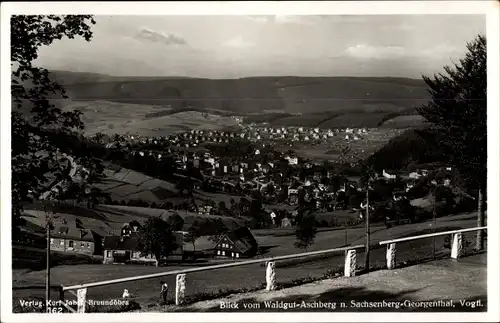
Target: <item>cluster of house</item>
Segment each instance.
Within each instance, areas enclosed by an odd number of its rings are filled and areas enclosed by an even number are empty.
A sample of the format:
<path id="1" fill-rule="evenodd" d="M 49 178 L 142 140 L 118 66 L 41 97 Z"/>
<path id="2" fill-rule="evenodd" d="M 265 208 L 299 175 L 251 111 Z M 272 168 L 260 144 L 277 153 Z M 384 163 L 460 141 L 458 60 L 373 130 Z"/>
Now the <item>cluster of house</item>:
<path id="1" fill-rule="evenodd" d="M 129 134 L 121 137 L 117 140 L 111 141 L 107 143 L 107 147 L 110 148 L 119 143 L 124 144 L 166 144 L 176 147 L 186 147 L 184 148 L 196 147 L 205 143 L 227 143 L 232 139 L 238 138 L 245 139 L 255 142 L 267 140 L 268 141 L 285 140 L 295 142 L 305 142 L 327 140 L 338 135 L 342 135 L 347 140 L 358 140 L 369 131 L 365 128 L 355 129 L 354 128 L 330 129 L 299 127 L 295 126 L 269 127 L 253 124 L 242 125 L 238 131 L 196 130 L 185 132 L 174 133 L 168 136 L 144 137 L 137 134 L 133 135 Z"/>
<path id="2" fill-rule="evenodd" d="M 142 254 L 139 247 L 139 231 L 141 224 L 135 220 L 122 225 L 119 235 L 110 235 L 102 232 L 98 233 L 91 229 L 84 228 L 79 220 L 68 220 L 64 219 L 54 222 L 51 232 L 50 242 L 51 250 L 62 252 L 92 255 L 103 255 L 103 264 L 128 263 L 156 263 L 155 255 Z M 199 251 L 197 256 L 207 257 L 236 259 L 253 257 L 257 254 L 258 244 L 248 227 L 239 227 L 220 236 L 219 240 L 208 248 Z M 181 231 L 174 232 L 177 247 L 167 259 L 181 261 L 194 256 L 192 244 L 185 241 L 189 232 Z"/>
<path id="3" fill-rule="evenodd" d="M 306 190 L 306 199 L 315 198 L 317 209 L 327 209 L 334 210 L 338 205 L 334 202 L 336 195 L 349 189 L 354 189 L 361 192 L 365 189 L 359 186 L 359 178 L 346 178 L 342 185 L 337 188 L 322 183 L 323 175 L 329 178 L 334 175 L 329 171 L 325 174 L 319 171 L 319 165 L 304 163 L 305 168 L 315 169 L 302 179 L 296 176 L 288 178 L 279 178 L 279 184 L 271 174 L 265 171 L 266 167 L 274 168 L 271 162 L 265 165 L 253 162 L 239 163 L 228 165 L 219 159 L 205 156 L 204 160 L 210 169 L 216 169 L 218 174 L 223 174 L 219 181 L 213 181 L 220 184 L 220 191 L 227 191 L 239 186 L 242 192 L 255 190 L 259 190 L 263 195 L 270 194 L 280 194 L 285 188 L 287 197 L 287 203 L 291 206 L 295 206 L 298 202 L 298 197 L 301 190 Z M 91 255 L 100 254 L 104 256 L 104 263 L 131 262 L 154 262 L 155 258 L 151 255 L 142 255 L 138 247 L 138 234 L 141 224 L 136 221 L 123 224 L 119 235 L 114 235 L 109 232 L 97 232 L 93 229 L 85 228 L 78 219 L 74 220 L 68 220 L 63 217 L 54 221 L 50 239 L 51 249 L 56 251 L 80 253 Z M 225 234 L 205 252 L 215 257 L 230 258 L 238 258 L 253 257 L 257 249 L 257 244 L 249 229 L 244 227 Z M 429 172 L 425 169 L 404 174 L 399 174 L 390 170 L 384 170 L 377 177 L 378 179 L 393 180 L 398 177 L 406 180 L 406 190 L 394 193 L 392 198 L 396 201 L 406 198 L 405 193 L 409 191 L 419 178 L 427 176 Z M 173 252 L 171 257 L 183 259 L 190 253 L 190 243 L 185 243 L 187 232 L 180 231 L 175 233 L 179 248 Z M 434 179 L 431 183 L 435 185 L 450 185 L 452 167 L 446 167 L 446 175 L 440 179 Z M 266 210 L 274 223 L 277 211 L 273 206 Z M 207 206 L 199 211 L 208 214 L 212 213 L 211 207 Z M 287 159 L 290 164 L 295 164 L 294 156 Z M 249 172 L 253 172 L 254 176 L 244 180 Z M 291 216 L 284 220 L 289 221 L 294 212 L 291 207 Z M 359 209 L 366 207 L 362 202 Z"/>
<path id="4" fill-rule="evenodd" d="M 341 129 L 323 129 L 318 127 L 312 128 L 292 126 L 282 127 L 269 127 L 253 124 L 249 124 L 248 126 L 244 127 L 239 135 L 241 138 L 245 138 L 252 141 L 269 140 L 285 140 L 295 142 L 306 142 L 326 140 L 339 135 L 344 135 L 345 140 L 357 140 L 361 139 L 361 135 L 368 132 L 366 128 L 358 129 L 349 128 Z"/>

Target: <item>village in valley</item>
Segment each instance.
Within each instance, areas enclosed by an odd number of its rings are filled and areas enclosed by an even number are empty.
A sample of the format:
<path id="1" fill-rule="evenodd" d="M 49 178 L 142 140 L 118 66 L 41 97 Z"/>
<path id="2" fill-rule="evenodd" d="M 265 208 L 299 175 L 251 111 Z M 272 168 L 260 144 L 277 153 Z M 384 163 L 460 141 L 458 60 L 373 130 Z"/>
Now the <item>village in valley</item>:
<path id="1" fill-rule="evenodd" d="M 85 201 L 67 200 L 53 219 L 54 224 L 51 234 L 51 250 L 103 257 L 102 264 L 133 263 L 157 264 L 154 254 L 144 254 L 140 248 L 139 231 L 145 216 L 153 213 L 178 224 L 175 233 L 177 245 L 167 258 L 191 261 L 197 258 L 232 259 L 256 257 L 261 249 L 251 230 L 291 228 L 297 224 L 297 215 L 305 210 L 315 216 L 315 226 L 320 228 L 351 227 L 363 224 L 367 206 L 366 195 L 367 188 L 357 167 L 361 157 L 355 153 L 357 143 L 364 141 L 379 129 L 327 129 L 296 127 L 274 128 L 252 124 L 235 131 L 214 131 L 194 130 L 163 137 L 144 137 L 139 134 L 113 137 L 97 134 L 89 139 L 96 151 L 102 149 L 106 167 L 104 180 L 93 184 L 94 195 L 89 195 Z M 441 189 L 447 196 L 438 201 L 439 216 L 467 210 L 474 198 L 463 194 L 453 193 L 449 185 L 456 174 L 451 167 L 441 166 L 430 169 L 419 168 L 405 172 L 386 169 L 370 175 L 369 186 L 372 203 L 369 207 L 373 222 L 389 226 L 428 220 L 436 215 L 435 202 L 431 189 Z M 305 158 L 290 148 L 305 142 L 311 145 L 342 144 L 342 148 L 331 162 Z M 33 247 L 43 247 L 45 213 L 39 205 L 32 210 L 26 209 L 26 221 L 39 229 L 32 234 L 29 230 L 19 243 L 33 243 Z M 60 182 L 52 188 L 53 193 L 71 189 L 72 180 Z M 72 215 L 71 207 L 88 209 L 87 214 Z M 75 165 L 75 178 L 88 171 L 81 166 Z"/>

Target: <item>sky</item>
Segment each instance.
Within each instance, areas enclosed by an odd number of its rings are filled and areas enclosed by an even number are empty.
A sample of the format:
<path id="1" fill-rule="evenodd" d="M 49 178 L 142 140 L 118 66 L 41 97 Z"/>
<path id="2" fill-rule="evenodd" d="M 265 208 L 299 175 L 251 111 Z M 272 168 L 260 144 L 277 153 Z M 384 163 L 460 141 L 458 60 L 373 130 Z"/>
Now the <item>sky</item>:
<path id="1" fill-rule="evenodd" d="M 119 15 L 115 16 L 95 16 L 96 23 L 92 28 L 94 36 L 91 42 L 78 39 L 63 39 L 40 49 L 37 64 L 50 69 L 100 73 L 118 76 L 178 76 L 216 78 L 235 78 L 257 76 L 385 76 L 416 78 L 441 71 L 444 65 L 450 65 L 465 53 L 467 42 L 473 40 L 477 34 L 486 32 L 486 16 L 478 15 L 358 15 L 248 16 L 236 15 L 214 16 L 128 16 Z"/>

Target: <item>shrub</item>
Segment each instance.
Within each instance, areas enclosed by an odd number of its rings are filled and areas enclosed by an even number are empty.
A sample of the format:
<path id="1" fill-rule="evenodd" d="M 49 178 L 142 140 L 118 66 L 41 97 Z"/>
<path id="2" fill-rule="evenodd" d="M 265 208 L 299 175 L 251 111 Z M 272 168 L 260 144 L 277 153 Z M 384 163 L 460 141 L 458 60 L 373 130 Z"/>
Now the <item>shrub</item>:
<path id="1" fill-rule="evenodd" d="M 320 227 L 328 227 L 329 225 L 327 221 L 326 220 L 322 220 L 318 223 L 317 221 L 317 226 Z"/>

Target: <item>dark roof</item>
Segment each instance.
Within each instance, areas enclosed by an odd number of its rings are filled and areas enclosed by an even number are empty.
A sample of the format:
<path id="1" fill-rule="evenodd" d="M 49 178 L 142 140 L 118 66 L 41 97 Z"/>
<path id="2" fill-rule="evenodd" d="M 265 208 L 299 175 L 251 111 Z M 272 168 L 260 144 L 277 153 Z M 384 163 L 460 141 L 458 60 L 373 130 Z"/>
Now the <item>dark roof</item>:
<path id="1" fill-rule="evenodd" d="M 253 249 L 258 247 L 258 244 L 256 240 L 248 227 L 244 226 L 230 232 L 225 235 L 234 243 L 236 248 L 237 248 L 244 254 Z"/>
<path id="2" fill-rule="evenodd" d="M 54 238 L 72 239 L 73 240 L 94 242 L 95 240 L 94 235 L 98 235 L 90 229 L 79 228 L 76 221 L 68 221 L 64 222 L 54 221 L 53 229 L 51 231 L 51 237 Z"/>
<path id="3" fill-rule="evenodd" d="M 108 236 L 104 238 L 104 249 L 107 250 L 120 250 L 139 251 L 138 248 L 139 239 L 138 236 L 124 237 L 122 242 L 121 237 L 122 236 Z"/>

